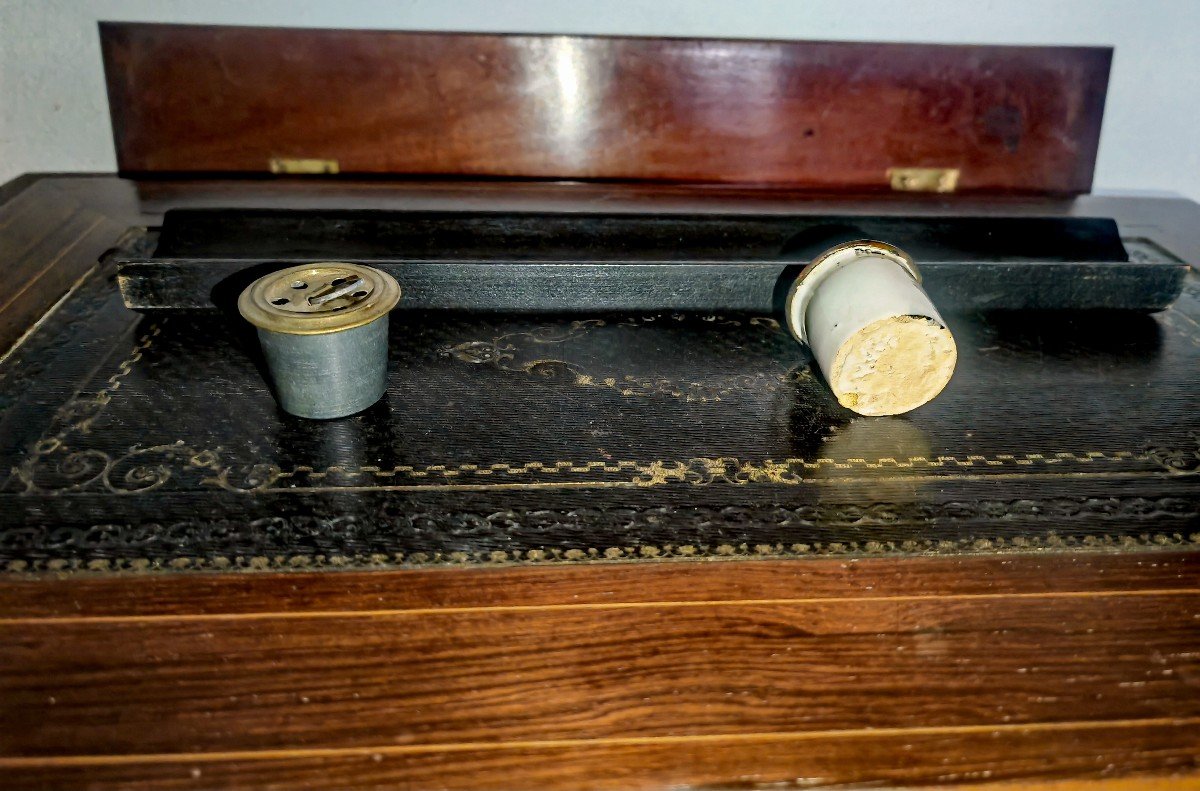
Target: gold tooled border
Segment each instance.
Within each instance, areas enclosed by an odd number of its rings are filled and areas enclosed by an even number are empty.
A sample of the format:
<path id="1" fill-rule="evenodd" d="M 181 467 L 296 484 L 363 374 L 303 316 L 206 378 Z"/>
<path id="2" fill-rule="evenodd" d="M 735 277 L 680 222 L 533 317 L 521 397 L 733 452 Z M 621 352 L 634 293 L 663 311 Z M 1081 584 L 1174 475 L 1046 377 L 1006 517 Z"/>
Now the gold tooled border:
<path id="1" fill-rule="evenodd" d="M 1052 533 L 1014 537 L 778 544 L 652 545 L 504 551 L 407 553 L 357 555 L 287 554 L 202 558 L 179 557 L 172 559 L 126 558 L 11 560 L 2 570 L 17 574 L 96 572 L 236 572 L 455 566 L 573 564 L 690 560 L 735 560 L 832 557 L 922 556 L 1044 552 L 1088 552 L 1189 550 L 1200 547 L 1200 533 L 1183 534 L 1155 532 L 1076 537 Z M 737 482 L 789 483 L 790 467 L 797 465 L 806 470 L 831 469 L 941 468 L 1052 465 L 1066 461 L 1082 463 L 1152 460 L 1167 466 L 1152 453 L 1090 451 L 1040 454 L 892 459 L 791 459 L 745 463 L 734 459 L 698 459 L 668 462 L 597 461 L 577 463 L 571 461 L 411 466 L 405 464 L 387 471 L 368 466 L 355 471 L 333 466 L 318 471 L 304 466 L 278 472 L 280 477 L 306 475 L 311 478 L 345 474 L 449 480 L 466 476 L 517 476 L 548 473 L 555 475 L 624 471 L 650 476 L 650 484 L 689 480 L 697 464 L 727 478 L 731 472 Z M 86 433 L 163 330 L 164 321 L 151 324 L 93 398 L 67 402 L 58 416 L 79 418 L 59 421 L 63 427 L 52 436 L 37 441 L 32 458 L 66 449 L 63 440 L 74 430 Z M 1200 337 L 1172 321 L 1178 315 L 1200 330 L 1200 323 L 1172 309 L 1163 313 L 1164 323 L 1194 345 L 1200 346 Z M 201 451 L 192 456 L 210 468 L 216 457 L 212 451 Z"/>
<path id="2" fill-rule="evenodd" d="M 272 493 L 399 491 L 475 491 L 538 488 L 644 488 L 675 484 L 702 486 L 712 483 L 792 485 L 886 480 L 888 469 L 907 480 L 1050 475 L 1028 469 L 1071 463 L 1079 466 L 1070 474 L 1103 477 L 1158 476 L 1182 471 L 1171 461 L 1172 455 L 1192 453 L 1191 449 L 1153 448 L 1141 451 L 1091 451 L 1012 454 L 865 459 L 799 458 L 748 460 L 733 457 L 648 460 L 539 461 L 416 465 L 398 465 L 392 468 L 330 466 L 319 470 L 303 464 L 287 470 L 269 464 L 231 465 L 222 463 L 219 449 L 193 449 L 178 442 L 145 448 L 135 446 L 117 459 L 100 450 L 72 451 L 65 441 L 72 432 L 87 433 L 161 333 L 168 318 L 150 324 L 102 388 L 90 398 L 74 398 L 58 409 L 51 423 L 58 431 L 35 442 L 28 457 L 13 472 L 28 493 L 80 490 L 98 480 L 113 494 L 132 495 L 159 489 L 174 473 L 189 469 L 202 471 L 201 483 L 228 491 L 251 494 Z M 45 488 L 37 484 L 38 465 L 54 455 L 59 466 L 86 473 L 59 486 Z M 1175 322 L 1177 315 L 1199 330 L 1200 324 L 1173 307 L 1161 314 L 1166 325 L 1190 342 L 1200 347 L 1200 337 Z M 1103 463 L 1152 462 L 1158 469 L 1114 469 Z M 559 334 L 535 331 L 522 332 L 540 342 L 558 342 Z M 587 330 L 595 321 L 572 321 L 564 338 Z M 838 470 L 871 470 L 872 475 L 862 478 L 836 475 Z M 109 480 L 110 473 L 126 469 L 126 480 L 118 485 Z"/>
<path id="3" fill-rule="evenodd" d="M 4 565 L 3 572 L 31 575 L 89 573 L 260 572 L 427 568 L 432 567 L 485 567 L 551 565 L 587 565 L 636 562 L 735 561 L 829 558 L 863 558 L 897 556 L 954 556 L 1067 552 L 1091 553 L 1185 551 L 1200 549 L 1200 533 L 1158 533 L 1074 537 L 1053 533 L 1005 538 L 916 539 L 900 541 L 882 541 L 778 544 L 652 545 L 594 548 L 429 552 L 356 555 L 287 554 L 202 558 L 179 557 L 172 559 L 129 558 L 13 560 Z"/>

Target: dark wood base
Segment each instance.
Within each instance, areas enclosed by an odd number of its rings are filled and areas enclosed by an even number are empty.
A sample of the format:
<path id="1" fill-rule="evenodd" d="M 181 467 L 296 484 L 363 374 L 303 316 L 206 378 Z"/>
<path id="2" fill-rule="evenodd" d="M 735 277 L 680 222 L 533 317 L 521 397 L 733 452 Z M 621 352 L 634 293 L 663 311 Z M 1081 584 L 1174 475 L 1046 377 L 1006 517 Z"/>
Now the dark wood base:
<path id="1" fill-rule="evenodd" d="M 565 788 L 952 783 L 1057 778 L 1113 778 L 1150 773 L 1146 789 L 1166 776 L 1195 771 L 1200 747 L 1200 552 L 1147 551 L 1131 553 L 847 560 L 673 562 L 556 567 L 268 574 L 43 577 L 0 581 L 1 770 L 9 787 L 169 788 L 260 787 Z"/>

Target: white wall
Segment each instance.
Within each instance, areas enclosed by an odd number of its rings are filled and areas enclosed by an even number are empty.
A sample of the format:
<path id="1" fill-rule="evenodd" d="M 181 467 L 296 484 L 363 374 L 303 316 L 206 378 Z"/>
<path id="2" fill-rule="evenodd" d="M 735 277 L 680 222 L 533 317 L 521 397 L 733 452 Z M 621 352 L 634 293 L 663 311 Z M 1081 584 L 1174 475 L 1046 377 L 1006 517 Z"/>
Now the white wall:
<path id="1" fill-rule="evenodd" d="M 1200 0 L 789 0 L 653 0 L 647 3 L 612 0 L 295 0 L 0 0 L 0 183 L 24 171 L 113 171 L 115 166 L 95 21 L 109 20 L 404 29 L 912 41 L 917 42 L 1111 45 L 1116 47 L 1095 183 L 1097 190 L 1173 190 L 1200 201 Z"/>

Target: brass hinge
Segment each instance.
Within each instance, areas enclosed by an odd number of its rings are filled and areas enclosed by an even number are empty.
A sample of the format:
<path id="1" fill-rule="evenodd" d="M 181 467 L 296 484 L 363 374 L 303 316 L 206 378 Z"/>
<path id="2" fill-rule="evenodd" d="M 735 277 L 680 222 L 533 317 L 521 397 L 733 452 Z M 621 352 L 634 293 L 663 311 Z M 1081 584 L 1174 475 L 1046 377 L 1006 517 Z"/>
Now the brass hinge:
<path id="1" fill-rule="evenodd" d="M 269 161 L 270 172 L 274 174 L 337 174 L 339 170 L 338 160 L 311 158 L 292 158 L 272 157 Z"/>
<path id="2" fill-rule="evenodd" d="M 959 168 L 888 168 L 887 173 L 892 189 L 897 191 L 920 192 L 953 193 L 956 189 L 960 173 Z"/>

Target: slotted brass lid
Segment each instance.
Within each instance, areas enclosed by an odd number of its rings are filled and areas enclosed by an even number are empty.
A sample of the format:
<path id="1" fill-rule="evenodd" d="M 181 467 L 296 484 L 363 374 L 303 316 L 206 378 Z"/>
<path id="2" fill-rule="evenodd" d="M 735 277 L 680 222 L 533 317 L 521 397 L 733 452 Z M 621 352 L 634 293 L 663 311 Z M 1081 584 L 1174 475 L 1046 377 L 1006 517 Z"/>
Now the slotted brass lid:
<path id="1" fill-rule="evenodd" d="M 396 280 L 384 272 L 362 265 L 338 262 L 321 262 L 293 267 L 269 274 L 255 281 L 241 293 L 238 303 L 239 312 L 245 319 L 260 328 L 275 332 L 305 335 L 339 332 L 367 324 L 386 314 L 395 307 L 401 296 L 401 290 Z"/>

